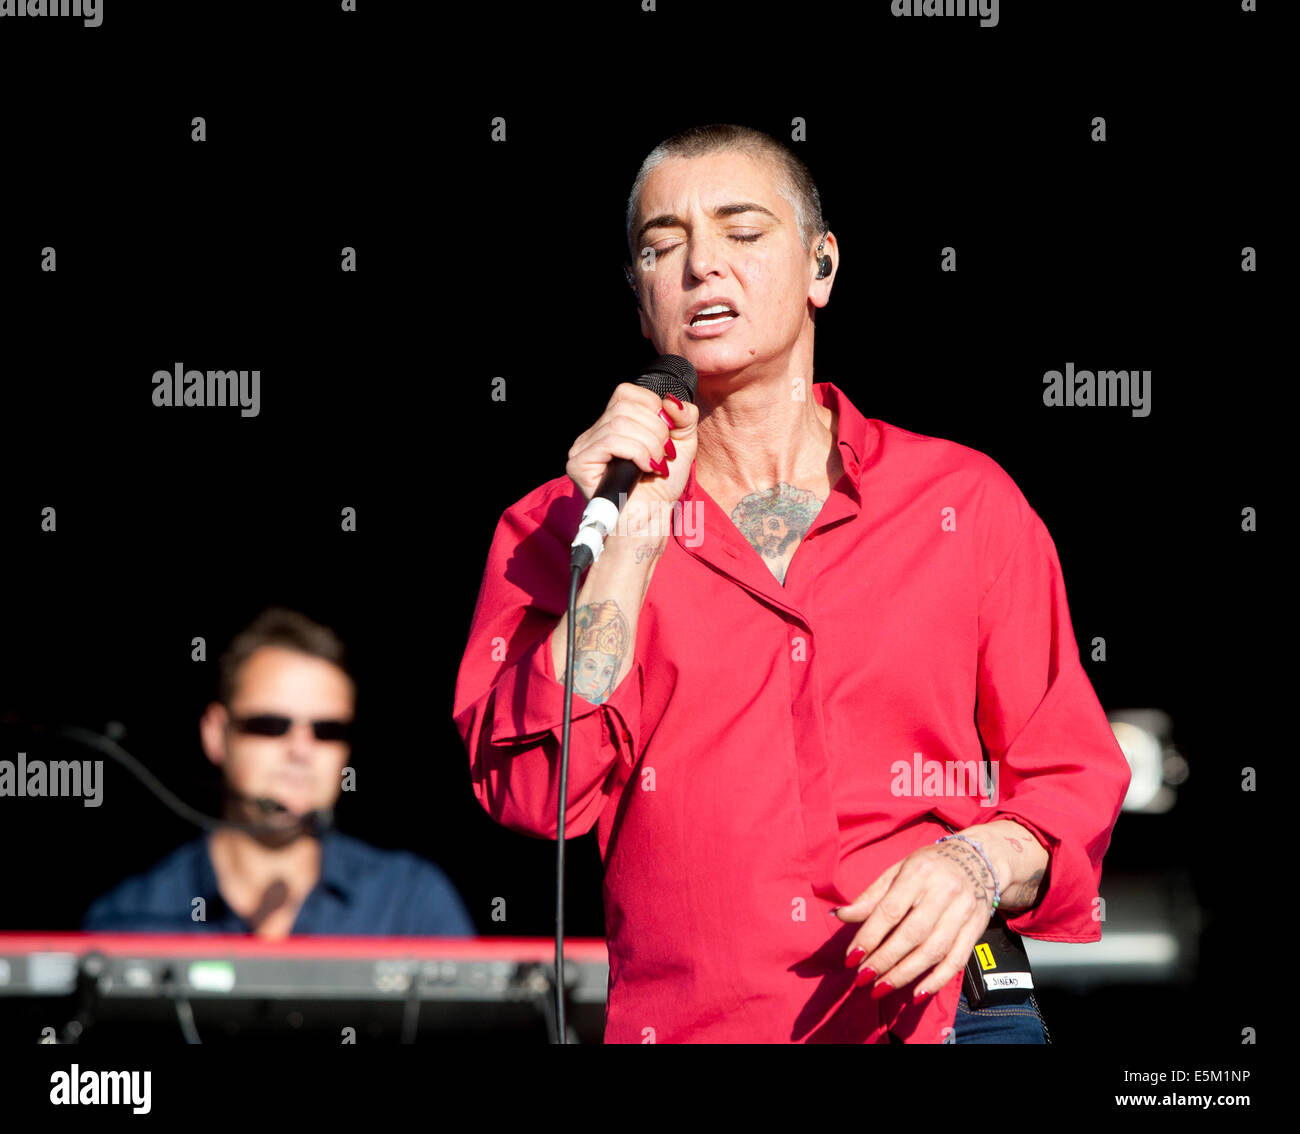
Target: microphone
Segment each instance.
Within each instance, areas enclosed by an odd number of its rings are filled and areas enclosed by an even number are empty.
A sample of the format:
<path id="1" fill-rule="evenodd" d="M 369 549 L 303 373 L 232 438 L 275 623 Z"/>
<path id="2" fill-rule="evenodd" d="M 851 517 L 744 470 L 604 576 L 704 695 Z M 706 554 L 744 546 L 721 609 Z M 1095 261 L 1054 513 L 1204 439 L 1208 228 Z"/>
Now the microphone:
<path id="1" fill-rule="evenodd" d="M 291 815 L 304 830 L 316 833 L 332 825 L 333 811 L 328 808 L 310 810 L 304 813 L 294 812 L 278 800 L 268 797 L 252 797 L 227 786 L 226 790 L 229 795 L 255 805 L 263 815 L 268 816 L 273 814 L 284 813 Z M 227 825 L 253 831 L 264 830 L 269 833 L 280 829 L 257 824 L 223 823 Z"/>
<path id="2" fill-rule="evenodd" d="M 222 790 L 227 797 L 251 804 L 267 818 L 277 815 L 288 815 L 295 820 L 295 826 L 312 834 L 317 834 L 334 823 L 334 808 L 320 808 L 310 811 L 292 811 L 275 798 L 268 796 L 248 796 L 223 783 Z M 241 823 L 220 818 L 216 826 L 234 827 L 241 831 L 247 831 L 251 834 L 282 834 L 286 831 L 291 831 L 293 827 L 280 827 L 270 823 Z"/>
<path id="3" fill-rule="evenodd" d="M 598 487 L 583 512 L 578 532 L 571 546 L 571 568 L 581 568 L 594 564 L 602 552 L 605 539 L 614 529 L 620 507 L 644 473 L 631 459 L 617 457 L 611 459 Z M 698 379 L 696 370 L 690 362 L 678 355 L 661 355 L 642 372 L 635 384 L 650 390 L 662 397 L 671 394 L 680 401 L 694 403 Z"/>

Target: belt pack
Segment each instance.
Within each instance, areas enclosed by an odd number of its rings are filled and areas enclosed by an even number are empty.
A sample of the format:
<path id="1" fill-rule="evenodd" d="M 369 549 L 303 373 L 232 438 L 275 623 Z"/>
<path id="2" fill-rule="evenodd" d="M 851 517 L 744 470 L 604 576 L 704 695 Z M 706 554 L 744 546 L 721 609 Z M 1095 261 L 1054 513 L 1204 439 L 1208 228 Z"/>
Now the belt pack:
<path id="1" fill-rule="evenodd" d="M 963 989 L 969 1007 L 974 1010 L 1000 1005 L 1024 1003 L 1034 988 L 1030 965 L 1021 936 L 1008 927 L 1001 915 L 995 913 L 967 962 L 963 978 Z"/>

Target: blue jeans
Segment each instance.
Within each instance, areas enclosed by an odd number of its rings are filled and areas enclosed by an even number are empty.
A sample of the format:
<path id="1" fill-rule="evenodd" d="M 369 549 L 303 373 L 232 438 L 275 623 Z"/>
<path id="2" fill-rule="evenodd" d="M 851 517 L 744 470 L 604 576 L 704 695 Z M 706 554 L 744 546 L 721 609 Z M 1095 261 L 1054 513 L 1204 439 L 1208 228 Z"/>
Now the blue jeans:
<path id="1" fill-rule="evenodd" d="M 970 1009 L 964 992 L 960 998 L 953 1028 L 942 1043 L 1003 1044 L 1045 1044 L 1049 1042 L 1041 1016 L 1032 993 L 1021 1003 L 990 1007 L 977 1011 Z"/>

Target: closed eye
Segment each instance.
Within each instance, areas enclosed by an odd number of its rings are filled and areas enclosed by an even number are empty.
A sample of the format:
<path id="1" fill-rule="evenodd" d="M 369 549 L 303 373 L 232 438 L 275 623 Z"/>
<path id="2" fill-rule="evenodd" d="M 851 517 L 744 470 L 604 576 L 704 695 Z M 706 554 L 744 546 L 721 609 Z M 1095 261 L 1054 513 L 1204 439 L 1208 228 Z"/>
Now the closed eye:
<path id="1" fill-rule="evenodd" d="M 729 234 L 729 238 L 738 242 L 751 243 L 761 238 L 765 234 L 761 233 L 756 233 L 752 234 Z M 665 248 L 657 248 L 653 249 L 656 256 L 661 256 L 666 254 L 680 245 L 671 245 Z"/>

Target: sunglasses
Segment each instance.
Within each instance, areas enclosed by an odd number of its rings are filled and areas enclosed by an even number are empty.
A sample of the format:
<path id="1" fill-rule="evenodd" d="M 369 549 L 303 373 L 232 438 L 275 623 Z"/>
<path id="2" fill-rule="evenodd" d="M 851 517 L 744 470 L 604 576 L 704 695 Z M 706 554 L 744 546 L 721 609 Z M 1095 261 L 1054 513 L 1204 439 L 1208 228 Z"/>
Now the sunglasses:
<path id="1" fill-rule="evenodd" d="M 262 714 L 253 716 L 233 718 L 232 723 L 236 731 L 244 735 L 264 737 L 280 737 L 286 735 L 293 723 L 293 719 L 287 716 L 270 714 Z M 349 741 L 352 733 L 352 722 L 340 720 L 315 720 L 310 722 L 317 741 Z"/>

